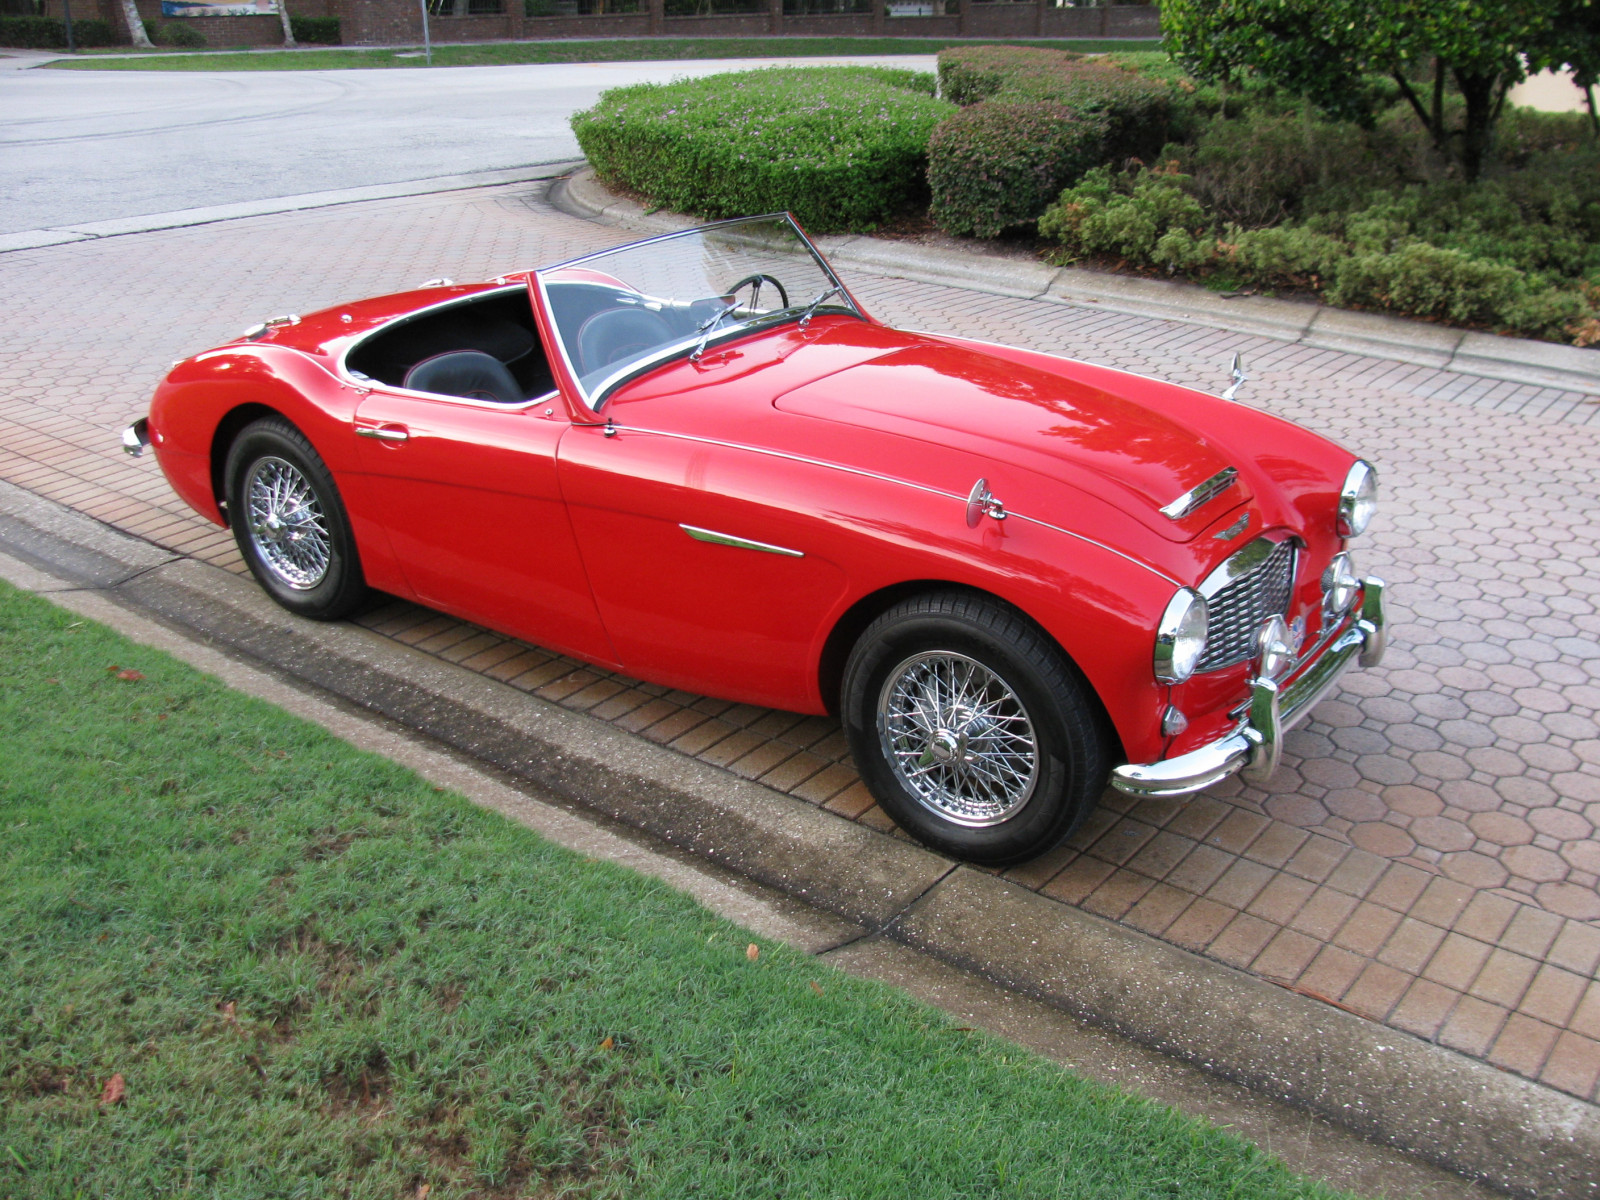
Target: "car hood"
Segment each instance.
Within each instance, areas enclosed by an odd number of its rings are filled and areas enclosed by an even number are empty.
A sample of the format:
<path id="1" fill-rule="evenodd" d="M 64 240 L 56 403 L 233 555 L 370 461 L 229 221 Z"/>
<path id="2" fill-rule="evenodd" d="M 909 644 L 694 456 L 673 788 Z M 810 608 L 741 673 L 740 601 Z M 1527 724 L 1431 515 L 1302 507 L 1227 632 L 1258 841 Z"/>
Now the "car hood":
<path id="1" fill-rule="evenodd" d="M 1251 498 L 1244 478 L 1182 520 L 1172 521 L 1159 510 L 1232 464 L 1223 448 L 1212 444 L 1202 431 L 1126 397 L 1037 368 L 947 343 L 907 338 L 909 344 L 785 392 L 774 401 L 781 411 L 967 448 L 1001 462 L 1074 484 L 1121 508 L 1167 539 L 1187 542 L 1219 516 Z"/>

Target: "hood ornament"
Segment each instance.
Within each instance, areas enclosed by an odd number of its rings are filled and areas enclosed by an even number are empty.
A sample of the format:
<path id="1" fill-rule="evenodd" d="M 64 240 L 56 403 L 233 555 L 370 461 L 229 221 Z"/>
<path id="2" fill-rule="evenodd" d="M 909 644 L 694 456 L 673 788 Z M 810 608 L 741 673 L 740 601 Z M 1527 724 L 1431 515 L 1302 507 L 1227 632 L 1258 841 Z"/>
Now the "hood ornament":
<path id="1" fill-rule="evenodd" d="M 1229 387 L 1221 393 L 1221 398 L 1228 401 L 1234 401 L 1239 387 L 1249 378 L 1244 369 L 1240 354 L 1235 352 L 1232 359 L 1230 376 L 1232 381 Z"/>

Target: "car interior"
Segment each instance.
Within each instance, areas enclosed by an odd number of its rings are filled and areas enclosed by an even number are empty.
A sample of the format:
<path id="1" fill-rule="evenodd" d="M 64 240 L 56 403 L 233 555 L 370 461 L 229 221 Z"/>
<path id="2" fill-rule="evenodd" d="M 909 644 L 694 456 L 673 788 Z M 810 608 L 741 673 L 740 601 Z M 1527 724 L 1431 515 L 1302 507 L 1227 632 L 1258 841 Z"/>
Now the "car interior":
<path id="1" fill-rule="evenodd" d="M 351 350 L 345 364 L 350 371 L 387 385 L 436 394 L 513 405 L 548 394 L 555 386 L 549 362 L 537 333 L 526 288 L 518 286 L 396 321 Z"/>

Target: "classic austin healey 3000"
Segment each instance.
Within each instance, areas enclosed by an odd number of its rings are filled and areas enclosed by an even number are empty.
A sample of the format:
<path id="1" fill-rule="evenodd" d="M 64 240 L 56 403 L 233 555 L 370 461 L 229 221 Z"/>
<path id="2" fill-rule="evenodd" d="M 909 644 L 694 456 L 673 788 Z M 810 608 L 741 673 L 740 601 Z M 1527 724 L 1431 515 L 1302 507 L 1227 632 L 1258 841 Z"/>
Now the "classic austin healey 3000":
<path id="1" fill-rule="evenodd" d="M 790 218 L 778 215 L 721 222 L 474 285 L 437 281 L 418 290 L 271 320 L 175 366 L 124 441 L 134 453 L 150 444 L 173 487 L 195 510 L 232 529 L 249 568 L 278 603 L 310 618 L 337 619 L 378 588 L 639 679 L 753 704 L 840 717 L 862 776 L 885 810 L 918 839 L 962 859 L 1001 864 L 1041 853 L 1071 833 L 1107 784 L 1143 796 L 1182 796 L 1242 771 L 1258 782 L 1272 775 L 1285 735 L 1354 660 L 1375 665 L 1384 650 L 1383 582 L 1359 577 L 1347 548 L 1375 513 L 1375 469 L 1322 437 L 1230 400 L 1090 364 L 956 337 L 895 330 L 871 318 Z"/>

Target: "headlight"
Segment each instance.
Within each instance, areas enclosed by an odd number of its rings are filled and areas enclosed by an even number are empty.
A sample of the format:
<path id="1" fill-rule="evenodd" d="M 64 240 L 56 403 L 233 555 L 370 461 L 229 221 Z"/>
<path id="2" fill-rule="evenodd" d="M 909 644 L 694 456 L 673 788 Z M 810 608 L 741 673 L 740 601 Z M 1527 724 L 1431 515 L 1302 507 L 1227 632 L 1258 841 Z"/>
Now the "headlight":
<path id="1" fill-rule="evenodd" d="M 1154 652 L 1154 673 L 1159 680 L 1172 683 L 1184 682 L 1192 675 L 1204 651 L 1208 626 L 1208 611 L 1205 599 L 1192 589 L 1182 588 L 1170 600 L 1159 622 Z"/>
<path id="2" fill-rule="evenodd" d="M 1363 460 L 1358 460 L 1349 470 L 1340 492 L 1338 530 L 1341 536 L 1352 537 L 1360 535 L 1368 526 L 1376 510 L 1377 498 L 1377 474 L 1374 467 Z"/>
<path id="3" fill-rule="evenodd" d="M 1321 583 L 1324 594 L 1326 611 L 1334 616 L 1341 616 L 1350 609 L 1361 586 L 1361 582 L 1355 571 L 1353 559 L 1349 553 L 1340 553 L 1332 559 L 1323 574 Z"/>

